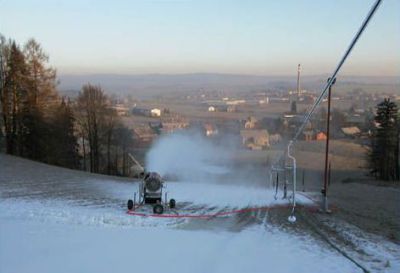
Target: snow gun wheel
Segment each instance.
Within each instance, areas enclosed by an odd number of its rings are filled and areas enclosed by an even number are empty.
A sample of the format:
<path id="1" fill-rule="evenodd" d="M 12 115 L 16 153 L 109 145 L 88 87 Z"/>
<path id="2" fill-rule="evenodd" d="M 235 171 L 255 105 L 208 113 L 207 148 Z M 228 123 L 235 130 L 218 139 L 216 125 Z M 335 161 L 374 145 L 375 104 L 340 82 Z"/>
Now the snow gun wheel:
<path id="1" fill-rule="evenodd" d="M 164 207 L 160 204 L 155 204 L 153 207 L 153 213 L 156 214 L 162 214 L 164 210 Z"/>
<path id="2" fill-rule="evenodd" d="M 169 207 L 171 208 L 175 208 L 176 207 L 176 203 L 175 199 L 170 199 L 169 203 Z"/>
<path id="3" fill-rule="evenodd" d="M 132 210 L 134 205 L 132 200 L 128 200 L 127 204 L 128 210 Z"/>

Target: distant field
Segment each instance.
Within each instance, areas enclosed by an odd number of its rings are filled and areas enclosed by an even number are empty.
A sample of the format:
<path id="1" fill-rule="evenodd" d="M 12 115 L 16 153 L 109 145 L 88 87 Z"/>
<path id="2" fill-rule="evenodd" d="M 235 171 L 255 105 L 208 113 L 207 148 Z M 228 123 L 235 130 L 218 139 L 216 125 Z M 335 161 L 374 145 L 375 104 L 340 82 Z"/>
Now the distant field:
<path id="1" fill-rule="evenodd" d="M 141 107 L 165 109 L 166 108 L 190 120 L 215 121 L 223 122 L 224 121 L 232 121 L 243 120 L 251 116 L 261 119 L 266 117 L 271 118 L 277 118 L 282 116 L 284 112 L 288 112 L 290 109 L 290 102 L 274 102 L 266 104 L 256 105 L 237 105 L 237 112 L 209 112 L 207 105 L 201 105 L 195 102 L 186 102 L 167 100 L 169 101 L 159 102 L 147 101 L 141 103 Z M 331 106 L 333 109 L 337 109 L 347 112 L 354 103 L 366 109 L 371 107 L 374 108 L 378 102 L 376 101 L 372 101 L 368 103 L 358 103 L 351 100 L 333 100 Z M 160 120 L 157 118 L 144 117 L 135 115 L 125 119 L 125 120 L 133 122 L 145 123 Z M 297 103 L 297 111 L 300 113 L 306 113 L 310 108 L 312 104 Z M 316 108 L 316 113 L 322 108 L 327 108 L 327 103 L 324 102 Z"/>
<path id="2" fill-rule="evenodd" d="M 83 85 L 89 82 L 95 84 L 99 84 L 110 94 L 114 93 L 121 94 L 131 94 L 138 98 L 149 98 L 157 96 L 165 96 L 169 94 L 183 94 L 197 90 L 223 90 L 231 94 L 256 90 L 276 89 L 285 91 L 292 90 L 296 87 L 296 75 L 290 76 L 266 76 L 244 75 L 220 74 L 205 73 L 201 74 L 190 74 L 164 75 L 160 74 L 138 75 L 115 75 L 109 74 L 87 75 L 59 75 L 60 83 L 60 88 L 66 94 L 76 95 Z M 341 75 L 337 77 L 337 82 L 334 88 L 339 92 L 349 92 L 356 88 L 361 88 L 366 92 L 395 92 L 400 95 L 400 86 L 398 77 L 345 76 Z M 319 75 L 311 76 L 303 75 L 301 82 L 303 88 L 313 91 L 320 91 L 329 75 Z"/>
<path id="3" fill-rule="evenodd" d="M 279 117 L 281 114 L 290 110 L 290 104 L 285 102 L 279 103 L 272 103 L 261 105 L 239 105 L 236 112 L 209 112 L 207 105 L 200 105 L 194 102 L 187 102 L 183 103 L 178 101 L 174 102 L 169 101 L 164 103 L 145 102 L 141 103 L 141 107 L 151 107 L 163 109 L 166 108 L 170 109 L 172 112 L 177 113 L 191 120 L 231 120 L 243 120 L 250 116 L 253 116 L 259 119 L 266 117 Z M 299 104 L 298 107 L 298 111 L 302 111 L 308 109 L 309 105 Z M 144 122 L 149 119 L 141 118 Z M 133 118 L 137 119 L 138 115 Z"/>
<path id="4" fill-rule="evenodd" d="M 369 94 L 378 93 L 391 93 L 399 95 L 400 93 L 400 84 L 373 84 L 375 83 L 367 84 L 355 83 L 351 83 L 339 84 L 339 83 L 334 86 L 335 92 L 337 92 L 341 94 L 352 91 L 355 89 L 361 89 L 363 93 Z"/>

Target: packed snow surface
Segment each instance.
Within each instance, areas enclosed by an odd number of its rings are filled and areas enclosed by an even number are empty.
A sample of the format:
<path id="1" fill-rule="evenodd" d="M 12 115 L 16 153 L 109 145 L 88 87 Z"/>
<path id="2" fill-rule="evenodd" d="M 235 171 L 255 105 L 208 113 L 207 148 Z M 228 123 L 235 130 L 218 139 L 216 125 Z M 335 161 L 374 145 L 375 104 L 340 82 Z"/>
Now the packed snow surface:
<path id="1" fill-rule="evenodd" d="M 227 232 L 187 231 L 166 228 L 162 226 L 150 228 L 133 227 L 128 229 L 117 227 L 96 227 L 84 225 L 68 225 L 49 222 L 28 221 L 24 219 L 2 218 L 0 225 L 0 272 L 50 272 L 137 272 L 217 272 L 360 272 L 357 268 L 341 256 L 318 245 L 312 238 L 295 236 L 275 229 L 267 229 L 261 226 L 250 228 L 239 233 Z"/>
<path id="2" fill-rule="evenodd" d="M 30 198 L 8 198 L 0 200 L 0 272 L 50 272 L 122 272 L 127 270 L 153 272 L 279 272 L 360 272 L 355 266 L 343 257 L 323 246 L 309 236 L 301 236 L 287 233 L 264 223 L 250 226 L 238 232 L 229 232 L 222 228 L 216 231 L 202 230 L 187 230 L 181 227 L 184 223 L 171 219 L 162 219 L 130 216 L 125 213 L 125 199 L 130 198 L 138 185 L 113 181 L 90 180 L 102 193 L 107 192 L 111 200 L 121 200 L 121 203 L 101 204 L 90 200 L 86 203 L 79 199 L 48 198 L 41 200 Z M 168 185 L 168 193 L 181 202 L 210 206 L 239 208 L 251 206 L 260 206 L 288 202 L 280 199 L 275 201 L 273 192 L 266 189 L 194 183 L 175 182 Z M 229 221 L 230 217 L 226 217 L 223 221 Z"/>
<path id="3" fill-rule="evenodd" d="M 258 211 L 244 215 L 235 215 L 204 220 L 151 218 L 126 215 L 126 202 L 137 189 L 138 184 L 131 181 L 56 168 L 6 156 L 7 162 L 0 156 L 0 272 L 12 273 L 53 272 L 61 273 L 80 272 L 163 272 L 167 273 L 188 272 L 299 272 L 362 272 L 357 266 L 332 248 L 306 232 L 301 232 L 268 223 L 268 211 Z M 188 208 L 197 208 L 197 213 L 254 207 L 288 204 L 280 192 L 275 200 L 275 192 L 264 187 L 242 186 L 230 185 L 182 181 L 167 183 L 168 198 L 175 198 L 179 204 Z M 308 206 L 312 201 L 298 194 L 299 203 Z M 399 265 L 392 261 L 387 272 L 395 272 Z M 284 222 L 290 212 L 288 208 L 281 211 Z"/>

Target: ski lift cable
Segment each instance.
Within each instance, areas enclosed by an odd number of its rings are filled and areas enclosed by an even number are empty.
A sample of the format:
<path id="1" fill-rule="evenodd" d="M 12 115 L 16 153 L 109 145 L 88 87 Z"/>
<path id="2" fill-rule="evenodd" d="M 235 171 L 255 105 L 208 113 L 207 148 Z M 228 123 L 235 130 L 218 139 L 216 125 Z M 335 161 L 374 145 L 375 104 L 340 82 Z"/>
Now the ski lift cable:
<path id="1" fill-rule="evenodd" d="M 363 32 L 367 26 L 370 20 L 378 8 L 382 1 L 383 0 L 377 0 L 371 8 L 367 16 L 364 20 L 360 28 L 354 37 L 351 43 L 331 76 L 323 90 L 312 107 L 305 117 L 301 125 L 292 140 L 294 142 L 296 141 L 306 125 L 316 108 L 321 102 L 327 91 L 334 81 L 336 76 L 345 62 Z"/>
<path id="2" fill-rule="evenodd" d="M 367 16 L 364 20 L 360 28 L 354 37 L 352 41 L 341 60 L 338 64 L 332 75 L 327 82 L 326 86 L 325 86 L 315 102 L 309 109 L 307 113 L 304 117 L 301 125 L 297 131 L 295 135 L 290 142 L 296 142 L 301 133 L 304 129 L 311 117 L 315 110 L 319 105 L 325 96 L 326 92 L 333 83 L 335 77 L 336 77 L 342 66 L 351 52 L 359 38 L 365 29 L 370 20 L 378 8 L 382 1 L 383 0 L 377 0 L 371 8 Z M 285 154 L 283 154 L 277 159 L 276 163 L 279 164 L 279 162 Z"/>

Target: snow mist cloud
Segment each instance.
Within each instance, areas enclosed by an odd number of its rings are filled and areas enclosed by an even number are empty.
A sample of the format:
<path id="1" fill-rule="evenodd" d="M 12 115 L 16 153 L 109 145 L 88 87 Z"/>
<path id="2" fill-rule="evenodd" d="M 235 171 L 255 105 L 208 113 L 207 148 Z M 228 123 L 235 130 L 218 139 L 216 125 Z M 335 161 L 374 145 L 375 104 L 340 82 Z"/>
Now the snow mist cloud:
<path id="1" fill-rule="evenodd" d="M 158 172 L 161 176 L 170 176 L 181 180 L 196 181 L 205 180 L 209 181 L 218 176 L 229 172 L 228 164 L 230 163 L 230 151 L 214 144 L 208 139 L 200 134 L 189 132 L 182 132 L 163 136 L 155 143 L 146 156 L 146 170 Z"/>

